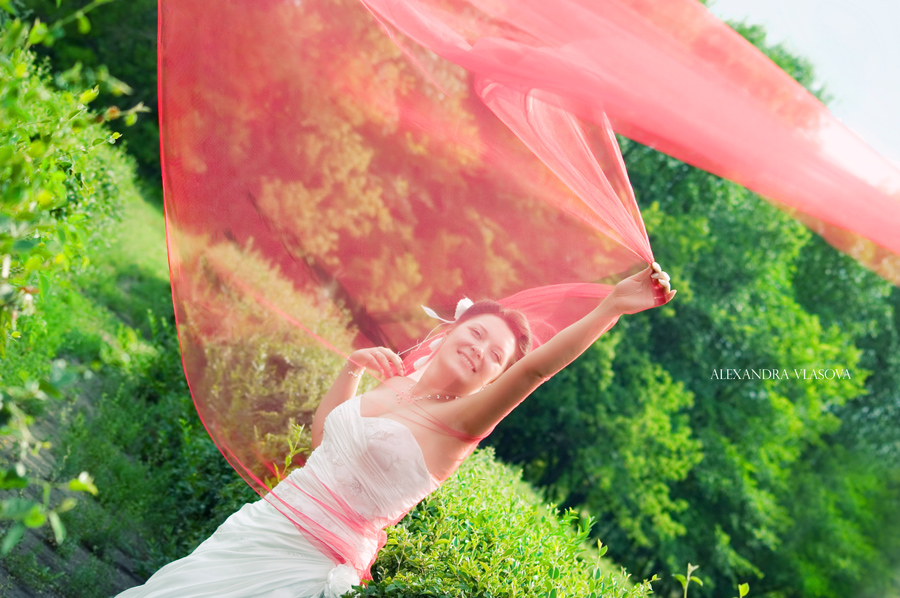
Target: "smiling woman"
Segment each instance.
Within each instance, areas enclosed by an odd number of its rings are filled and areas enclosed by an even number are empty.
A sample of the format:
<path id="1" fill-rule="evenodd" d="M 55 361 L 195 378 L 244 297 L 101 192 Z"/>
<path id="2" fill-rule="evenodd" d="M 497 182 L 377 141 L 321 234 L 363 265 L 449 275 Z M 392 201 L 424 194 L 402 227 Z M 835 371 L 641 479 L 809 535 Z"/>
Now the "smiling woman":
<path id="1" fill-rule="evenodd" d="M 658 269 L 611 125 L 598 106 L 590 126 L 580 121 L 561 88 L 503 76 L 508 60 L 490 62 L 501 70 L 474 76 L 464 68 L 384 32 L 379 18 L 355 0 L 230 2 L 211 12 L 201 0 L 180 0 L 161 6 L 160 101 L 172 287 L 185 369 L 200 417 L 225 457 L 263 499 L 240 510 L 193 554 L 162 569 L 143 587 L 123 596 L 311 596 L 339 594 L 366 577 L 385 538 L 384 531 L 450 476 L 491 430 L 541 383 L 572 361 L 623 315 L 661 305 L 672 298 L 667 275 Z M 464 295 L 499 299 L 460 310 L 442 333 L 401 360 L 396 351 L 415 345 L 431 327 L 419 308 L 426 303 L 442 310 Z M 473 24 L 484 27 L 486 48 L 502 57 L 505 42 L 547 49 L 524 28 L 505 28 L 489 14 L 477 14 Z M 310 425 L 312 452 L 303 465 L 294 440 L 287 451 L 270 450 L 269 440 L 290 424 Z M 568 64 L 528 71 L 576 78 Z M 450 22 L 471 12 L 450 2 L 441 13 Z M 359 389 L 364 369 L 379 383 Z"/>
<path id="2" fill-rule="evenodd" d="M 483 428 L 485 413 L 471 402 L 479 401 L 487 388 L 531 349 L 532 338 L 527 319 L 521 312 L 506 309 L 494 301 L 478 301 L 470 307 L 443 333 L 430 343 L 432 353 L 421 361 L 418 369 L 407 376 L 400 357 L 385 347 L 358 350 L 351 355 L 346 366 L 347 384 L 337 381 L 323 399 L 313 421 L 313 447 L 320 445 L 325 417 L 355 391 L 355 379 L 364 368 L 370 368 L 384 380 L 383 384 L 365 394 L 361 402 L 364 415 L 393 419 L 409 427 L 420 446 L 429 470 L 440 480 L 446 479 L 475 447 L 471 440 L 486 437 Z"/>
<path id="3" fill-rule="evenodd" d="M 539 385 L 583 352 L 623 314 L 634 313 L 669 302 L 676 292 L 669 288 L 669 276 L 655 264 L 621 282 L 590 312 L 529 353 L 531 335 L 525 315 L 490 302 L 477 302 L 451 324 L 422 368 L 407 375 L 399 355 L 382 346 L 354 351 L 318 407 L 313 424 L 313 451 L 305 466 L 292 472 L 264 498 L 239 510 L 192 554 L 161 569 L 145 585 L 120 594 L 121 598 L 256 596 L 337 597 L 350 590 L 368 571 L 385 540 L 384 527 L 395 523 L 417 503 L 440 486 L 496 424 Z M 380 385 L 361 395 L 355 394 L 364 369 L 382 378 Z"/>

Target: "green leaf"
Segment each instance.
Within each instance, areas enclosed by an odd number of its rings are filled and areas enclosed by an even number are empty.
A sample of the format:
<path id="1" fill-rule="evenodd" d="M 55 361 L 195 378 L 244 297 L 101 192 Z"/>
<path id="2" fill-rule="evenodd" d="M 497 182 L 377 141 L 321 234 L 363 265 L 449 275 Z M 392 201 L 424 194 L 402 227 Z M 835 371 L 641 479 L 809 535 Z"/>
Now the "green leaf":
<path id="1" fill-rule="evenodd" d="M 81 61 L 77 61 L 72 67 L 61 73 L 58 76 L 65 81 L 70 82 L 74 82 L 80 80 L 83 67 Z M 70 120 L 75 116 L 82 112 L 84 109 L 80 107 L 72 110 L 66 120 Z"/>
<path id="2" fill-rule="evenodd" d="M 47 152 L 47 147 L 45 143 L 38 139 L 31 143 L 27 152 L 29 156 L 33 158 L 37 158 L 42 156 Z"/>
<path id="3" fill-rule="evenodd" d="M 697 577 L 691 577 L 690 579 L 698 584 L 702 587 L 703 586 L 703 582 L 701 578 Z"/>
<path id="4" fill-rule="evenodd" d="M 37 44 L 43 41 L 48 32 L 47 26 L 36 19 L 28 35 L 26 46 L 29 46 Z"/>
<path id="5" fill-rule="evenodd" d="M 43 526 L 46 521 L 46 516 L 43 512 L 40 505 L 35 504 L 31 510 L 26 515 L 23 519 L 23 523 L 30 528 L 37 528 Z"/>
<path id="6" fill-rule="evenodd" d="M 12 50 L 12 49 L 20 45 L 24 40 L 27 35 L 27 30 L 24 24 L 20 20 L 16 20 L 7 26 L 5 43 L 3 45 L 3 50 L 9 54 Z"/>
<path id="7" fill-rule="evenodd" d="M 45 189 L 41 189 L 38 193 L 36 197 L 36 201 L 41 208 L 46 208 L 53 203 L 54 197 L 50 192 Z"/>
<path id="8" fill-rule="evenodd" d="M 79 12 L 76 15 L 79 33 L 84 34 L 89 33 L 91 29 L 91 25 L 89 20 L 83 13 Z"/>
<path id="9" fill-rule="evenodd" d="M 59 264 L 64 270 L 68 271 L 70 267 L 70 262 L 68 257 L 63 253 L 59 253 L 54 256 L 54 263 Z"/>
<path id="10" fill-rule="evenodd" d="M 0 470 L 0 489 L 15 489 L 27 487 L 28 483 L 27 478 L 20 475 L 14 468 L 4 470 Z"/>
<path id="11" fill-rule="evenodd" d="M 64 540 L 66 535 L 65 528 L 57 512 L 49 512 L 49 519 L 51 527 L 54 533 L 55 540 L 57 544 L 61 544 Z"/>
<path id="12" fill-rule="evenodd" d="M 100 87 L 96 86 L 92 88 L 83 92 L 79 96 L 79 102 L 83 104 L 88 104 L 97 98 L 99 94 L 99 88 Z"/>
<path id="13" fill-rule="evenodd" d="M 9 553 L 21 539 L 23 537 L 25 530 L 25 525 L 21 523 L 17 523 L 11 527 L 3 539 L 2 544 L 0 544 L 0 554 L 5 555 Z"/>
<path id="14" fill-rule="evenodd" d="M 687 582 L 685 576 L 680 574 L 675 574 L 674 576 L 681 584 L 683 588 L 685 587 Z"/>
<path id="15" fill-rule="evenodd" d="M 743 598 L 748 594 L 749 590 L 749 584 L 745 583 L 744 584 L 740 584 L 738 587 L 739 593 L 739 598 Z"/>
<path id="16" fill-rule="evenodd" d="M 40 243 L 40 240 L 32 237 L 23 239 L 19 239 L 15 241 L 12 247 L 13 251 L 22 253 L 26 252 L 30 250 Z"/>
<path id="17" fill-rule="evenodd" d="M 24 265 L 25 270 L 30 272 L 38 269 L 42 266 L 44 261 L 42 257 L 37 255 L 32 255 L 27 260 Z"/>
<path id="18" fill-rule="evenodd" d="M 48 395 L 54 398 L 58 398 L 62 397 L 61 391 L 48 381 L 43 379 L 39 383 L 39 388 Z"/>
<path id="19" fill-rule="evenodd" d="M 69 490 L 77 491 L 88 492 L 94 495 L 98 494 L 98 490 L 94 484 L 92 477 L 86 473 L 88 472 L 82 472 L 77 479 L 73 479 L 69 481 L 68 486 Z"/>
<path id="20" fill-rule="evenodd" d="M 50 286 L 50 282 L 49 278 L 46 274 L 40 273 L 39 289 L 40 291 L 39 295 L 41 302 L 47 300 L 48 295 Z"/>

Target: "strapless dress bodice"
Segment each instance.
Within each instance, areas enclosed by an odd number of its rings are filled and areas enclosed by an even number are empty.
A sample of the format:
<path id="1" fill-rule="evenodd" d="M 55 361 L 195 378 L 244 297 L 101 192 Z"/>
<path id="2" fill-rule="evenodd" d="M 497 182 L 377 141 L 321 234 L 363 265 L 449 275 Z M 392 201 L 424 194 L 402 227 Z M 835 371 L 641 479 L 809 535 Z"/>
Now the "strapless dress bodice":
<path id="1" fill-rule="evenodd" d="M 343 558 L 360 570 L 362 564 L 368 565 L 383 542 L 383 528 L 393 524 L 441 483 L 429 473 L 421 448 L 411 430 L 400 422 L 382 417 L 364 417 L 361 413 L 361 396 L 356 396 L 336 407 L 326 416 L 322 441 L 310 456 L 304 467 L 294 471 L 275 487 L 266 500 L 304 528 L 330 546 Z"/>

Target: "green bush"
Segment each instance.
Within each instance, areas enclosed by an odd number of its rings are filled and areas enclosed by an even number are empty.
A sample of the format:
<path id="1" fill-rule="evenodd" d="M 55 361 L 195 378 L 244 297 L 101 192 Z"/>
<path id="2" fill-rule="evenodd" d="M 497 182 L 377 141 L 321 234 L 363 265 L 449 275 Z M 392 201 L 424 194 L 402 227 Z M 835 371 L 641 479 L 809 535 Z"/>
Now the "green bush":
<path id="1" fill-rule="evenodd" d="M 579 516 L 571 510 L 559 516 L 552 506 L 549 510 L 535 497 L 522 492 L 521 473 L 495 461 L 492 448 L 475 452 L 440 489 L 425 499 L 396 526 L 388 530 L 388 539 L 373 568 L 373 581 L 360 593 L 365 596 L 515 597 L 560 597 L 564 596 L 618 598 L 636 598 L 651 594 L 650 581 L 632 584 L 623 570 L 619 573 L 610 572 L 599 562 L 605 546 L 599 554 L 584 550 L 590 526 L 572 528 Z"/>
<path id="2" fill-rule="evenodd" d="M 122 118 L 111 123 L 111 128 L 124 134 L 127 151 L 137 160 L 140 175 L 158 184 L 161 169 L 160 164 L 157 100 L 156 40 L 157 18 L 157 0 L 129 0 L 110 3 L 92 14 L 87 28 L 74 21 L 65 26 L 65 37 L 49 48 L 39 48 L 40 53 L 47 55 L 58 70 L 66 70 L 80 64 L 86 81 L 92 85 L 101 83 L 109 71 L 126 83 L 131 92 L 128 97 L 132 103 L 148 107 L 149 114 L 135 123 Z M 54 21 L 64 15 L 94 4 L 88 0 L 19 0 L 24 8 L 34 16 L 46 21 Z M 121 98 L 111 91 L 106 92 L 101 84 L 101 94 L 96 102 L 107 108 L 121 103 Z"/>
<path id="3" fill-rule="evenodd" d="M 117 214 L 119 193 L 134 179 L 134 161 L 110 147 L 121 134 L 109 132 L 101 123 L 104 117 L 91 112 L 86 106 L 97 96 L 98 88 L 82 89 L 78 69 L 59 74 L 53 82 L 46 68 L 38 65 L 31 48 L 38 43 L 51 44 L 60 35 L 62 21 L 49 26 L 38 21 L 31 24 L 0 16 L 0 356 L 5 357 L 0 370 L 0 438 L 16 449 L 0 460 L 0 490 L 27 491 L 1 500 L 0 519 L 12 522 L 0 547 L 0 553 L 8 553 L 29 527 L 39 527 L 49 522 L 59 543 L 65 537 L 59 514 L 75 503 L 70 499 L 51 509 L 48 491 L 58 485 L 71 490 L 97 492 L 86 472 L 61 485 L 28 475 L 26 459 L 48 445 L 31 434 L 31 426 L 44 412 L 49 399 L 62 397 L 62 388 L 73 380 L 60 360 L 52 361 L 54 351 L 39 341 L 50 327 L 41 316 L 47 296 L 55 285 L 65 284 L 64 275 L 73 268 L 88 265 L 87 246 L 104 232 L 103 226 Z M 29 499 L 29 487 L 43 487 L 43 501 Z M 20 326 L 25 317 L 32 319 L 25 337 Z M 1 8 L 13 13 L 8 3 L 0 3 Z M 120 112 L 106 114 L 105 119 L 120 116 Z"/>

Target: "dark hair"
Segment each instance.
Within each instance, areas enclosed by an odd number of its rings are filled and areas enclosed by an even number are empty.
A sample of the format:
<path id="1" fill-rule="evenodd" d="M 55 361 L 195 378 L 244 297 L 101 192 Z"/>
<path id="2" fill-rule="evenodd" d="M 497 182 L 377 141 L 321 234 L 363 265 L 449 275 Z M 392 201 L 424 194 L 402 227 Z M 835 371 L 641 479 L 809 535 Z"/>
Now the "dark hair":
<path id="1" fill-rule="evenodd" d="M 532 349 L 532 335 L 528 321 L 522 312 L 504 307 L 498 302 L 490 300 L 481 300 L 476 302 L 465 311 L 455 323 L 454 327 L 468 320 L 481 315 L 492 315 L 501 318 L 507 325 L 515 337 L 516 349 L 513 358 L 509 363 L 507 367 L 511 365 L 520 359 Z"/>

